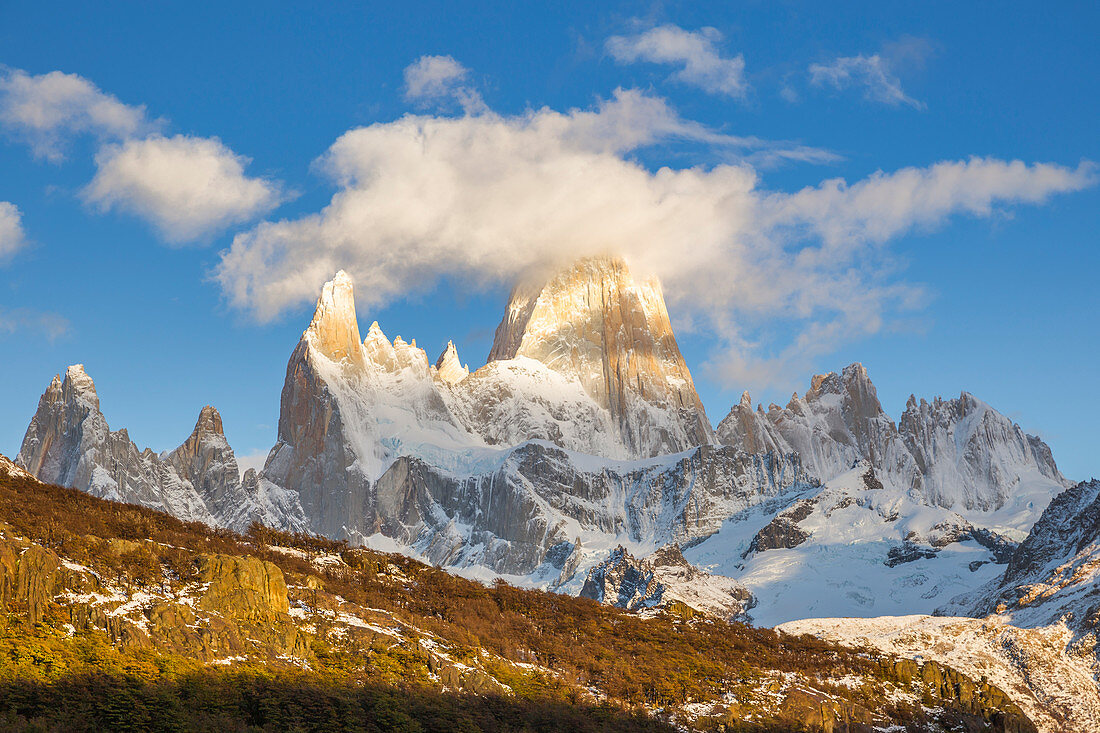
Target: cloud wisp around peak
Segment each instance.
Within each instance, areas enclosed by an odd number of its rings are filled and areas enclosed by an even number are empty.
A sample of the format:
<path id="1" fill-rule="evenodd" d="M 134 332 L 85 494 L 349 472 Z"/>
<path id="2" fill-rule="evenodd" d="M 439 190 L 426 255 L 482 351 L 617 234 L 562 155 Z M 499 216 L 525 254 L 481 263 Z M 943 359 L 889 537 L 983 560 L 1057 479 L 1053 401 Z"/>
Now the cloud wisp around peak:
<path id="1" fill-rule="evenodd" d="M 21 212 L 15 204 L 0 200 L 0 265 L 4 264 L 17 252 L 24 248 L 27 243 L 27 238 L 23 228 Z"/>
<path id="2" fill-rule="evenodd" d="M 533 270 L 552 268 L 586 255 L 624 255 L 638 272 L 660 276 L 668 299 L 682 317 L 714 332 L 718 336 L 711 367 L 728 382 L 768 375 L 760 366 L 778 358 L 794 370 L 849 339 L 876 333 L 895 315 L 919 303 L 920 288 L 895 280 L 882 244 L 912 229 L 933 227 L 960 213 L 985 217 L 998 207 L 1041 201 L 1095 184 L 1096 168 L 978 158 L 877 173 L 852 184 L 835 178 L 793 193 L 766 189 L 752 163 L 744 157 L 711 166 L 646 168 L 633 154 L 645 146 L 682 139 L 727 148 L 752 140 L 719 133 L 677 115 L 663 100 L 635 90 L 620 90 L 590 108 L 561 112 L 546 108 L 508 116 L 491 111 L 463 116 L 411 115 L 350 130 L 338 138 L 317 164 L 338 188 L 327 207 L 297 219 L 263 223 L 236 236 L 213 274 L 232 305 L 264 321 L 314 299 L 321 284 L 342 268 L 356 279 L 362 308 L 378 307 L 431 287 L 444 275 L 479 286 L 506 286 Z M 762 347 L 760 337 L 779 322 L 790 339 Z"/>

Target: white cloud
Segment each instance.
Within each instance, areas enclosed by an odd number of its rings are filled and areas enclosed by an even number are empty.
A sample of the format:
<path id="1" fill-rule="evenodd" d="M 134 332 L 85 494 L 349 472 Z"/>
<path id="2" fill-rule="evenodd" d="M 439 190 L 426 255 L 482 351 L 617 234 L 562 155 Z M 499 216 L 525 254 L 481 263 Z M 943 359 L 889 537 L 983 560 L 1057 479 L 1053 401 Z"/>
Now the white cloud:
<path id="1" fill-rule="evenodd" d="M 38 311 L 25 308 L 8 309 L 0 308 L 0 334 L 9 335 L 18 332 L 27 332 L 32 335 L 43 336 L 51 341 L 65 334 L 69 328 L 69 322 L 64 318 L 54 313 Z"/>
<path id="2" fill-rule="evenodd" d="M 963 212 L 978 216 L 989 216 L 995 204 L 1042 203 L 1054 194 L 1081 189 L 1096 182 L 1096 165 L 1086 162 L 1074 169 L 1058 165 L 975 157 L 965 161 L 944 161 L 924 168 L 908 167 L 888 174 L 880 171 L 850 186 L 842 179 L 831 179 L 793 194 L 775 194 L 761 201 L 767 221 L 775 225 L 806 229 L 823 241 L 825 255 L 867 243 L 880 243 L 915 227 L 935 225 L 952 213 Z"/>
<path id="3" fill-rule="evenodd" d="M 17 206 L 9 202 L 0 201 L 0 264 L 25 246 L 27 242 L 21 219 L 21 213 Z"/>
<path id="4" fill-rule="evenodd" d="M 151 222 L 169 242 L 180 242 L 202 238 L 227 227 L 249 221 L 272 210 L 283 198 L 279 184 L 270 180 L 245 176 L 244 170 L 249 160 L 236 154 L 217 139 L 178 135 L 173 137 L 154 136 L 105 147 L 96 156 L 97 174 L 83 192 L 85 199 L 103 210 L 118 209 L 137 215 Z"/>
<path id="5" fill-rule="evenodd" d="M 607 253 L 624 255 L 640 272 L 659 275 L 678 317 L 718 333 L 712 371 L 732 381 L 774 373 L 767 362 L 795 364 L 836 347 L 841 341 L 881 330 L 894 313 L 919 304 L 920 289 L 891 279 L 888 253 L 876 244 L 916 227 L 932 226 L 959 212 L 986 216 L 998 205 L 1041 202 L 1053 194 L 1089 186 L 1097 179 L 1090 163 L 1076 168 L 981 159 L 876 174 L 850 185 L 835 179 L 792 194 L 761 189 L 755 169 L 745 162 L 703 167 L 646 169 L 631 156 L 641 147 L 679 136 L 702 142 L 732 140 L 678 117 L 662 101 L 634 91 L 622 91 L 593 109 L 562 112 L 544 109 L 517 116 L 487 114 L 458 117 L 410 116 L 349 131 L 338 139 L 318 164 L 340 188 L 323 211 L 295 220 L 265 223 L 237 236 L 214 273 L 232 305 L 265 320 L 315 298 L 321 284 L 341 267 L 355 276 L 360 306 L 366 310 L 432 287 L 439 275 L 461 278 L 472 286 L 505 285 L 531 271 L 560 265 L 580 256 Z"/>
<path id="6" fill-rule="evenodd" d="M 284 199 L 279 182 L 244 175 L 248 159 L 233 152 L 216 138 L 185 136 L 164 137 L 156 131 L 165 126 L 162 120 L 150 121 L 143 106 L 126 105 L 81 76 L 55 71 L 37 77 L 16 69 L 0 71 L 0 126 L 29 143 L 36 155 L 55 162 L 62 160 L 65 144 L 76 134 L 90 134 L 98 140 L 97 174 L 83 192 L 84 199 L 104 211 L 116 209 L 148 219 L 169 243 L 204 238 L 227 227 L 252 220 L 269 212 Z M 4 212 L 0 211 L 0 257 L 4 252 Z"/>
<path id="7" fill-rule="evenodd" d="M 839 57 L 829 64 L 810 64 L 809 69 L 811 83 L 816 86 L 828 85 L 839 90 L 854 86 L 863 88 L 865 96 L 871 100 L 895 106 L 903 104 L 924 110 L 925 104 L 906 95 L 901 88 L 900 81 L 892 71 L 891 66 L 879 53 L 869 56 L 861 55 L 852 57 Z"/>
<path id="8" fill-rule="evenodd" d="M 235 457 L 239 468 L 239 472 L 242 477 L 247 470 L 252 469 L 258 472 L 262 470 L 266 462 L 269 452 L 268 450 L 259 450 L 245 454 L 237 454 Z"/>
<path id="9" fill-rule="evenodd" d="M 22 70 L 13 69 L 0 73 L 0 123 L 31 145 L 36 155 L 55 162 L 63 159 L 64 144 L 68 136 L 75 134 L 91 134 L 102 140 L 125 139 L 153 128 L 156 124 L 148 120 L 144 107 L 124 104 L 115 97 L 103 92 L 88 80 L 76 75 L 55 71 L 35 77 Z"/>
<path id="10" fill-rule="evenodd" d="M 678 81 L 699 87 L 708 92 L 738 98 L 746 94 L 748 86 L 745 76 L 745 62 L 743 56 L 723 57 L 716 46 L 723 36 L 716 28 L 703 28 L 697 31 L 688 31 L 675 25 L 668 24 L 652 28 L 636 35 L 626 36 L 613 36 L 607 39 L 605 46 L 609 54 L 620 63 L 635 63 L 640 61 L 683 66 L 672 77 Z"/>
<path id="11" fill-rule="evenodd" d="M 485 111 L 485 104 L 477 91 L 465 83 L 470 74 L 469 70 L 450 56 L 434 55 L 424 55 L 404 69 L 405 91 L 406 99 L 420 103 L 454 100 L 468 113 Z"/>

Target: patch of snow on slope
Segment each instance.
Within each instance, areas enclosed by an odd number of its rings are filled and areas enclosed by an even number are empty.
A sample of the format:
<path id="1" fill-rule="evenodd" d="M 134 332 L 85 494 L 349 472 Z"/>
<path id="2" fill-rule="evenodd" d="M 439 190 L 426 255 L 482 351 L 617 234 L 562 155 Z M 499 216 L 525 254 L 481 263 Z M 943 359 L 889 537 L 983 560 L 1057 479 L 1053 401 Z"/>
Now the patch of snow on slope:
<path id="1" fill-rule="evenodd" d="M 889 488 L 869 489 L 862 485 L 866 464 L 836 478 L 815 494 L 805 494 L 812 502 L 812 512 L 797 525 L 810 536 L 799 545 L 750 552 L 753 537 L 775 517 L 760 506 L 728 520 L 717 533 L 684 551 L 686 559 L 709 572 L 734 578 L 751 590 L 759 604 L 749 613 L 756 624 L 768 626 L 798 619 L 827 616 L 852 616 L 865 617 L 914 613 L 930 613 L 952 597 L 999 576 L 1004 567 L 990 563 L 990 551 L 973 540 L 951 542 L 930 556 L 887 566 L 891 548 L 904 548 L 916 538 L 932 554 L 926 544 L 942 527 L 966 526 L 966 520 L 950 510 L 920 504 L 907 494 Z"/>

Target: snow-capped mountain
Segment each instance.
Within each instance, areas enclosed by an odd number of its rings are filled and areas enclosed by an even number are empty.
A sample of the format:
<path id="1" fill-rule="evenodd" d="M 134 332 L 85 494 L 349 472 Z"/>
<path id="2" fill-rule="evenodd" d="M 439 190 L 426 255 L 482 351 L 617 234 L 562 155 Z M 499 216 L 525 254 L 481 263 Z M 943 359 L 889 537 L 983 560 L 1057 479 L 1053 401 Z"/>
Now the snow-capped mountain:
<path id="1" fill-rule="evenodd" d="M 755 455 L 710 445 L 709 429 L 698 447 L 687 441 L 682 419 L 694 426 L 705 418 L 675 343 L 658 288 L 634 283 L 620 262 L 586 260 L 542 289 L 523 318 L 513 317 L 522 296 L 514 295 L 490 363 L 468 375 L 451 342 L 433 369 L 424 350 L 398 336 L 391 342 L 374 322 L 360 346 L 351 279 L 341 273 L 323 288 L 313 319 L 291 357 L 283 392 L 278 438 L 258 482 L 296 492 L 314 532 L 366 542 L 395 542 L 437 563 L 517 575 L 536 574 L 550 582 L 565 582 L 560 572 L 580 545 L 592 556 L 623 541 L 648 552 L 668 542 L 686 542 L 713 532 L 730 513 L 812 481 L 792 455 Z M 611 369 L 602 360 L 606 342 L 614 342 L 614 372 L 630 376 L 586 383 L 579 375 Z M 645 453 L 685 442 L 687 450 L 651 458 L 632 457 L 640 443 Z M 623 434 L 622 421 L 629 412 L 648 427 Z M 514 340 L 517 353 L 505 359 L 504 347 Z M 535 336 L 553 332 L 554 348 Z M 555 306 L 559 325 L 550 327 Z"/>
<path id="2" fill-rule="evenodd" d="M 863 366 L 813 378 L 810 390 L 784 408 L 752 409 L 747 394 L 718 427 L 716 442 L 675 341 L 658 283 L 635 281 L 622 260 L 585 259 L 564 271 L 514 290 L 487 364 L 471 374 L 451 341 L 433 364 L 414 340 L 388 339 L 377 322 L 360 333 L 351 278 L 341 272 L 322 288 L 315 312 L 287 364 L 277 437 L 263 470 L 235 480 L 236 464 L 213 408 L 203 410 L 194 434 L 172 453 L 139 452 L 123 431 L 109 432 L 90 380 L 78 366 L 46 391 L 18 459 L 39 478 L 224 526 L 241 527 L 253 519 L 413 554 L 457 570 L 578 592 L 589 571 L 620 544 L 641 558 L 670 543 L 684 546 L 689 561 L 737 579 L 759 596 L 758 622 L 788 619 L 794 602 L 852 615 L 928 609 L 989 580 L 1063 481 L 1045 445 L 966 393 L 958 400 L 911 403 L 898 425 L 885 414 Z M 798 563 L 820 568 L 805 579 L 816 595 L 798 592 Z"/>
<path id="3" fill-rule="evenodd" d="M 56 375 L 39 402 L 15 462 L 41 481 L 77 488 L 95 496 L 160 509 L 184 519 L 243 530 L 254 520 L 291 529 L 304 527 L 296 498 L 281 491 L 269 493 L 258 490 L 254 471 L 248 471 L 242 479 L 232 450 L 225 439 L 220 415 L 212 406 L 203 407 L 192 434 L 176 450 L 158 455 L 148 448 L 141 452 L 130 439 L 126 430 L 111 431 L 101 410 L 94 383 L 80 364 L 68 367 L 64 380 Z"/>
<path id="4" fill-rule="evenodd" d="M 857 362 L 839 373 L 813 376 L 809 390 L 801 398 L 796 393 L 785 408 L 772 404 L 765 412 L 760 405 L 753 411 L 748 392 L 721 422 L 716 431 L 720 442 L 750 451 L 796 452 L 812 474 L 827 481 L 848 471 L 855 461 L 868 460 L 882 481 L 895 488 L 917 490 L 929 503 L 963 512 L 998 513 L 998 530 L 1024 535 L 1052 497 L 1068 485 L 1054 463 L 1049 446 L 967 392 L 952 400 L 934 399 L 931 403 L 911 397 L 897 425 L 883 410 L 865 368 Z"/>
<path id="5" fill-rule="evenodd" d="M 504 318 L 497 329 L 488 361 L 509 360 L 520 356 L 535 359 L 569 379 L 578 381 L 601 408 L 609 412 L 619 438 L 631 456 L 646 458 L 713 442 L 713 432 L 675 339 L 659 283 L 654 279 L 638 282 L 620 258 L 588 258 L 542 282 L 525 283 L 513 289 Z"/>

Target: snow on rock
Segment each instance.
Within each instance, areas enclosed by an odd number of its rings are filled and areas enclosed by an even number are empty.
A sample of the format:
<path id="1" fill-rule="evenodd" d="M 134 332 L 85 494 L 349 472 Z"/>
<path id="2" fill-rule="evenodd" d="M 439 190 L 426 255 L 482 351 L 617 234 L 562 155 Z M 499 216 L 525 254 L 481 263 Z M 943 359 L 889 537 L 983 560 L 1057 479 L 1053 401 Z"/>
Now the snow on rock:
<path id="1" fill-rule="evenodd" d="M 729 620 L 743 620 L 745 611 L 752 605 L 752 596 L 745 588 L 732 579 L 713 575 L 699 570 L 686 561 L 679 547 L 675 545 L 667 545 L 639 561 L 620 545 L 611 552 L 608 559 L 591 569 L 579 596 L 633 611 L 643 611 L 669 607 L 679 603 L 694 611 Z"/>
<path id="2" fill-rule="evenodd" d="M 857 460 L 868 460 L 884 483 L 903 490 L 916 489 L 929 503 L 967 513 L 999 513 L 997 531 L 1025 533 L 1053 495 L 1065 488 L 1066 482 L 1056 467 L 1047 445 L 965 391 L 958 399 L 918 403 L 912 396 L 898 424 L 885 414 L 865 368 L 857 362 L 836 373 L 814 376 L 804 397 L 794 395 L 785 409 L 773 404 L 765 411 L 759 406 L 753 411 L 747 392 L 716 429 L 720 442 L 750 451 L 797 452 L 811 473 L 827 481 L 845 472 Z"/>
<path id="3" fill-rule="evenodd" d="M 977 589 L 961 594 L 937 610 L 938 614 L 996 618 L 1024 632 L 1044 633 L 1049 640 L 1049 657 L 1059 660 L 1072 660 L 1078 674 L 1092 684 L 1092 695 L 1080 694 L 1081 711 L 1092 711 L 1091 725 L 1066 729 L 1083 730 L 1100 728 L 1100 706 L 1097 702 L 1097 681 L 1100 677 L 1100 480 L 1093 479 L 1076 485 L 1055 497 L 1027 537 L 1016 549 L 1003 573 Z M 1033 675 L 1045 675 L 1048 671 L 1040 662 L 1028 662 Z M 1069 681 L 1074 671 L 1059 672 Z"/>
<path id="4" fill-rule="evenodd" d="M 30 473 L 17 465 L 5 456 L 0 455 L 0 473 L 11 478 L 24 479 L 34 479 L 35 477 Z"/>
<path id="5" fill-rule="evenodd" d="M 458 356 L 457 350 L 452 341 L 448 341 L 447 347 L 438 359 L 435 365 L 435 374 L 441 380 L 450 384 L 455 384 L 465 379 L 469 374 L 469 367 L 461 362 Z"/>
<path id="6" fill-rule="evenodd" d="M 868 617 L 918 612 L 929 613 L 958 594 L 981 585 L 1000 574 L 1012 543 L 953 511 L 924 503 L 919 495 L 883 486 L 868 463 L 863 461 L 821 488 L 789 493 L 747 509 L 725 521 L 718 532 L 684 549 L 688 561 L 703 569 L 738 580 L 758 599 L 750 614 L 754 623 L 769 626 L 797 619 L 826 616 Z"/>
<path id="7" fill-rule="evenodd" d="M 249 494 L 247 487 L 241 482 L 235 457 L 223 434 L 221 417 L 212 406 L 202 408 L 194 430 L 183 444 L 168 454 L 158 455 L 148 449 L 140 452 L 125 430 L 111 431 L 102 413 L 94 383 L 80 364 L 69 367 L 63 381 L 56 375 L 42 397 L 26 433 L 16 463 L 41 481 L 80 489 L 97 497 L 138 504 L 165 511 L 182 519 L 243 530 L 255 518 L 264 518 L 275 526 L 302 528 L 301 510 L 290 500 L 277 517 L 263 510 Z"/>
<path id="8" fill-rule="evenodd" d="M 565 377 L 577 380 L 601 408 L 608 411 L 619 437 L 632 456 L 645 457 L 677 452 L 713 441 L 713 432 L 675 339 L 659 283 L 655 280 L 636 281 L 621 258 L 586 258 L 545 280 L 521 284 L 513 290 L 505 316 L 497 330 L 488 361 L 507 360 L 523 356 L 539 361 Z"/>
<path id="9" fill-rule="evenodd" d="M 496 453 L 495 466 L 486 461 L 480 473 L 454 474 L 417 457 L 400 457 L 371 487 L 371 500 L 359 525 L 349 525 L 354 541 L 372 545 L 378 532 L 428 561 L 459 569 L 481 566 L 501 575 L 530 576 L 537 586 L 561 586 L 602 558 L 615 545 L 623 542 L 644 553 L 671 542 L 687 542 L 715 532 L 728 515 L 777 495 L 802 490 L 811 485 L 794 458 L 747 455 L 728 448 L 705 446 L 681 454 L 643 461 L 610 461 L 567 451 L 545 442 L 534 441 Z M 579 590 L 579 578 L 564 590 Z"/>
<path id="10" fill-rule="evenodd" d="M 1100 693 L 1088 662 L 1071 650 L 1067 642 L 1073 633 L 1061 624 L 1032 629 L 1017 628 L 1000 616 L 978 619 L 908 615 L 871 618 L 814 618 L 789 622 L 776 627 L 779 631 L 794 635 L 808 634 L 850 646 L 865 647 L 922 661 L 934 660 L 950 666 L 976 680 L 986 679 L 1006 693 L 1042 731 L 1053 733 L 1100 730 Z"/>

